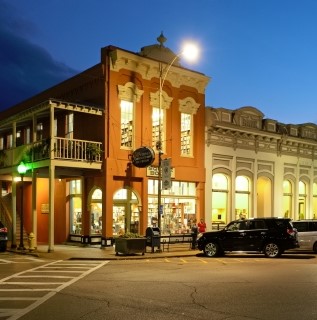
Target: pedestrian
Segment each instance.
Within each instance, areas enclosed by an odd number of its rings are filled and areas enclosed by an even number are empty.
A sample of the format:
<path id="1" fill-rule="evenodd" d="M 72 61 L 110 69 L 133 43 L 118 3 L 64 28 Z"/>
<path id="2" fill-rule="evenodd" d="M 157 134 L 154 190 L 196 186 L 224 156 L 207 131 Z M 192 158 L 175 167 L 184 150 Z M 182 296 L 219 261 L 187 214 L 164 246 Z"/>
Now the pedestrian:
<path id="1" fill-rule="evenodd" d="M 191 227 L 192 243 L 192 244 L 191 248 L 194 249 L 196 248 L 196 244 L 198 232 L 198 227 L 196 223 L 196 219 L 194 219 Z"/>
<path id="2" fill-rule="evenodd" d="M 198 229 L 199 233 L 205 232 L 206 230 L 206 222 L 205 224 L 204 219 L 201 218 L 199 223 L 198 224 Z"/>

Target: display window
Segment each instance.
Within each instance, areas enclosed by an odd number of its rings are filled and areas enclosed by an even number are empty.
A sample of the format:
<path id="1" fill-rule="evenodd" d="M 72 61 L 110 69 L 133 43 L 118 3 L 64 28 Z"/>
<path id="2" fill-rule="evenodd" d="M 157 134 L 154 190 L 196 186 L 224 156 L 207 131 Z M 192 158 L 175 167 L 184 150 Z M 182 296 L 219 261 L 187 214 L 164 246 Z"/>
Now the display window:
<path id="1" fill-rule="evenodd" d="M 186 233 L 190 233 L 192 223 L 196 218 L 196 184 L 193 182 L 188 182 L 172 181 L 172 187 L 167 190 L 162 190 L 161 203 L 163 207 L 161 219 L 161 235 Z M 158 219 L 158 198 L 157 194 L 158 184 L 158 180 L 149 180 L 148 185 L 148 191 L 149 195 L 148 200 L 148 226 L 153 227 L 157 227 Z"/>

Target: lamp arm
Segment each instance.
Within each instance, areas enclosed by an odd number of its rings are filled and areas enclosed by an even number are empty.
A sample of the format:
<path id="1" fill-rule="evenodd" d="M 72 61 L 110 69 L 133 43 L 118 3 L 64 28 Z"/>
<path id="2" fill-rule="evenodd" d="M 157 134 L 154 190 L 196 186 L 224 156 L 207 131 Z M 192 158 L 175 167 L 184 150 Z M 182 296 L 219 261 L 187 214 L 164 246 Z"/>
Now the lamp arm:
<path id="1" fill-rule="evenodd" d="M 178 53 L 180 54 L 175 55 L 175 56 L 172 60 L 167 66 L 164 71 L 162 68 L 162 64 L 161 62 L 160 75 L 161 73 L 160 80 L 161 78 L 160 84 L 160 88 L 162 89 L 166 78 L 168 74 L 170 69 L 173 65 L 177 58 L 179 58 L 182 54 L 183 52 Z"/>

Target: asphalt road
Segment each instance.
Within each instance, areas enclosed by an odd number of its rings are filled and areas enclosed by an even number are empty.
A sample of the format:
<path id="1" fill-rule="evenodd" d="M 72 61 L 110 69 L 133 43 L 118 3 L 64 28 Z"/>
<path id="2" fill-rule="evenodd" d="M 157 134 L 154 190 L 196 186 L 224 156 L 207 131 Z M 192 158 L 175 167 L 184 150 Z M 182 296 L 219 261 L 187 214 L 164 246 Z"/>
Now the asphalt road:
<path id="1" fill-rule="evenodd" d="M 104 261 L 43 261 L 39 263 L 32 261 L 25 265 L 21 263 L 18 269 L 22 268 L 17 289 L 27 289 L 41 282 L 34 288 L 47 290 L 47 282 L 52 281 L 56 287 L 51 290 L 47 299 L 24 301 L 11 301 L 12 307 L 20 305 L 21 313 L 6 319 L 40 320 L 105 319 L 113 320 L 122 319 L 136 320 L 155 319 L 165 320 L 194 319 L 212 319 L 248 320 L 252 319 L 307 320 L 317 319 L 317 307 L 315 302 L 317 294 L 317 256 L 310 254 L 286 254 L 277 259 L 268 259 L 260 255 L 239 255 L 235 254 L 220 258 L 206 258 L 202 256 L 181 258 Z M 27 296 L 38 295 L 40 291 L 30 290 Z M 7 294 L 2 283 L 1 299 Z M 4 265 L 0 263 L 0 274 L 4 276 Z M 29 275 L 41 274 L 38 278 L 28 278 Z M 58 278 L 45 279 L 49 275 L 57 276 Z M 23 314 L 23 310 L 28 308 L 27 312 Z M 11 273 L 10 277 L 16 276 Z"/>

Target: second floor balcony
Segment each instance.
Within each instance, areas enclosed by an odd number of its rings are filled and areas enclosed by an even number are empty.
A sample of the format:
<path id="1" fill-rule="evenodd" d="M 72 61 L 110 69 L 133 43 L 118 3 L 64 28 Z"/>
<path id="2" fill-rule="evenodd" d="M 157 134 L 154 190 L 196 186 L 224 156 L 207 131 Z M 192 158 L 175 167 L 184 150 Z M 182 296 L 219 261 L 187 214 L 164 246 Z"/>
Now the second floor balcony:
<path id="1" fill-rule="evenodd" d="M 21 161 L 28 163 L 46 160 L 62 160 L 92 163 L 102 163 L 102 143 L 100 142 L 75 139 L 70 139 L 58 137 L 34 142 L 30 144 L 19 146 L 15 148 L 0 150 L 0 169 L 17 165 Z"/>

